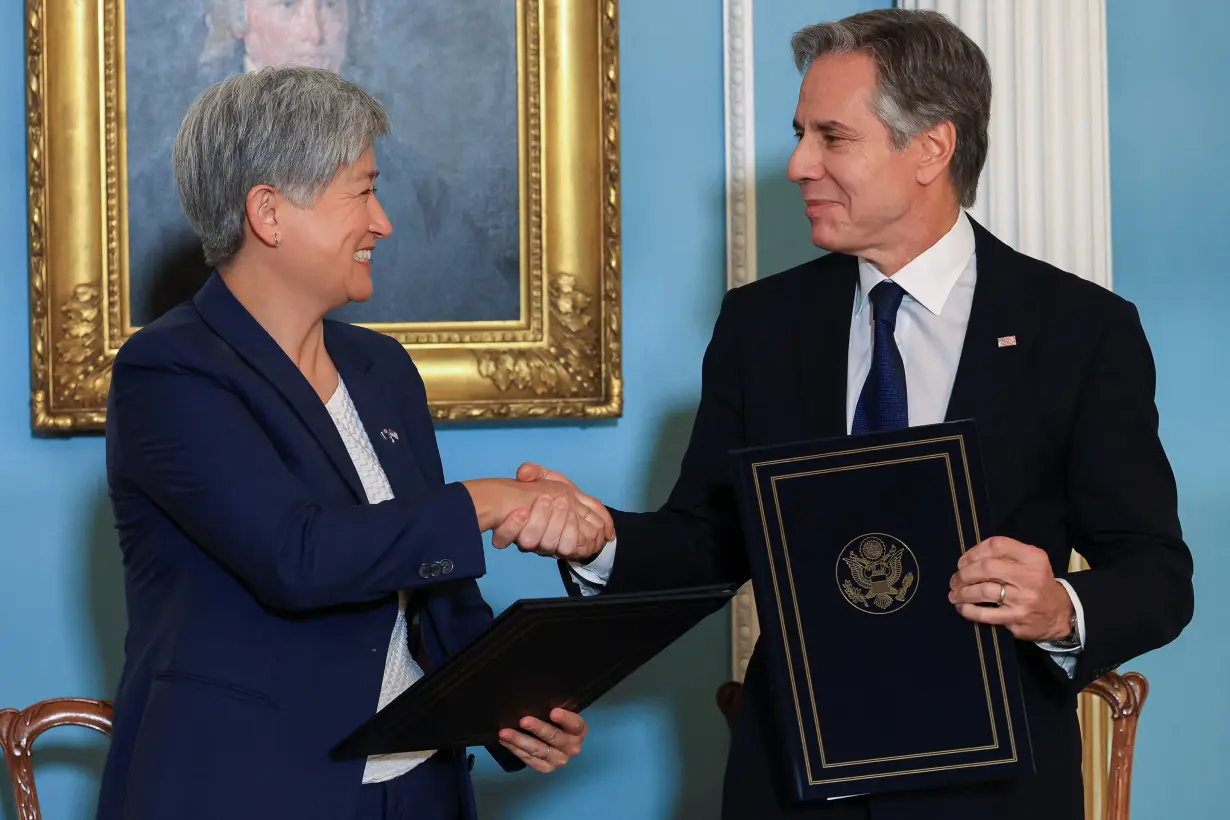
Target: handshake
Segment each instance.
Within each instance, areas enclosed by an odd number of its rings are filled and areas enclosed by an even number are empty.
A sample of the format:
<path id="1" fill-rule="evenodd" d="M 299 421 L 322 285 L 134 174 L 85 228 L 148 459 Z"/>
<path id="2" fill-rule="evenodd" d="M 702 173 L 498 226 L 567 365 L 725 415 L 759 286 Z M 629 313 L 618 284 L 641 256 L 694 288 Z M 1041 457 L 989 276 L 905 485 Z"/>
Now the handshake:
<path id="1" fill-rule="evenodd" d="M 473 499 L 481 531 L 493 530 L 492 545 L 501 549 L 515 543 L 522 552 L 533 552 L 543 556 L 583 562 L 595 555 L 616 536 L 611 515 L 601 502 L 583 493 L 565 476 L 532 463 L 520 465 L 515 479 L 488 478 L 463 482 Z"/>

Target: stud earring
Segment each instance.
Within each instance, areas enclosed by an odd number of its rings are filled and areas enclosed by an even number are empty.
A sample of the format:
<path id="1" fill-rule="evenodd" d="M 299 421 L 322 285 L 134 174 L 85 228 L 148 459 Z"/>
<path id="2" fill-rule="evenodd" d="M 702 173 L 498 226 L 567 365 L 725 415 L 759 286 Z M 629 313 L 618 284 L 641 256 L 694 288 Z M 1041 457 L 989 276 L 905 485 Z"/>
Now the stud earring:
<path id="1" fill-rule="evenodd" d="M 275 247 L 280 247 L 280 234 L 276 233 L 274 235 Z"/>

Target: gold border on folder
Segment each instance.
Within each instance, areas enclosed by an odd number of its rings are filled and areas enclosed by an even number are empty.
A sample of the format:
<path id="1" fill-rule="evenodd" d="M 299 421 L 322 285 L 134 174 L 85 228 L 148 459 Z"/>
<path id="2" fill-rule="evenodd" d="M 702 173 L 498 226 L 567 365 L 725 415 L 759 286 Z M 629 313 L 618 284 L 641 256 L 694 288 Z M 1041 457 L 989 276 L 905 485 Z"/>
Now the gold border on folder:
<path id="1" fill-rule="evenodd" d="M 821 767 L 830 768 L 959 754 L 999 748 L 1001 744 L 995 725 L 990 682 L 987 677 L 984 649 L 977 627 L 973 626 L 980 656 L 992 735 L 992 745 L 851 761 L 828 762 L 824 748 L 797 599 L 777 490 L 777 482 L 800 477 L 936 459 L 943 460 L 948 475 L 961 553 L 965 553 L 965 541 L 951 461 L 947 453 L 891 459 L 874 463 L 801 472 L 771 477 L 778 530 L 781 537 L 791 604 L 802 650 L 803 676 L 807 683 Z M 817 778 L 814 773 L 803 721 L 795 663 L 788 641 L 783 641 L 807 777 L 809 785 L 818 785 L 869 780 L 915 774 L 1008 764 L 1019 760 L 997 632 L 992 631 L 992 646 L 999 672 L 998 681 L 1008 733 L 1009 755 L 1001 759 L 899 770 L 886 773 L 826 778 Z M 786 635 L 786 614 L 783 610 L 781 588 L 769 546 L 769 525 L 760 488 L 759 469 L 792 463 L 955 441 L 959 444 L 976 543 L 982 540 L 974 500 L 967 456 L 963 436 L 945 436 L 921 441 L 853 449 L 819 456 L 800 456 L 752 464 L 754 482 L 778 616 L 782 634 Z"/>

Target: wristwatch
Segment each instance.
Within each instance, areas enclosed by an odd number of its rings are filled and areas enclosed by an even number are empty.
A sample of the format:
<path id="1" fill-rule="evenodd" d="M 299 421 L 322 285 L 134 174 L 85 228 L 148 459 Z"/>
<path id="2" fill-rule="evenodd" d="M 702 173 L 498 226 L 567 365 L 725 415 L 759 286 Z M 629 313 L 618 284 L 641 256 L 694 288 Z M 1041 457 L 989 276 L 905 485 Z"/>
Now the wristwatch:
<path id="1" fill-rule="evenodd" d="M 1054 647 L 1064 649 L 1074 649 L 1081 646 L 1080 636 L 1078 630 L 1078 621 L 1075 609 L 1070 620 L 1070 632 L 1068 636 L 1050 642 Z"/>

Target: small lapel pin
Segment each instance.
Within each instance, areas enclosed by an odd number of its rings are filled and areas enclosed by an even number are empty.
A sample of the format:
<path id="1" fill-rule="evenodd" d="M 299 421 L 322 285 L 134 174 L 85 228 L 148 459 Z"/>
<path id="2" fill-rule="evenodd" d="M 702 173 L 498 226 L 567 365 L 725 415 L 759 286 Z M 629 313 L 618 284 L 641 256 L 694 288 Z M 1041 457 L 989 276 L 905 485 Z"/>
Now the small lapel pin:
<path id="1" fill-rule="evenodd" d="M 1010 336 L 1000 337 L 997 340 L 997 347 L 1001 348 L 1006 347 L 1014 346 L 1018 343 L 1015 334 Z"/>
<path id="2" fill-rule="evenodd" d="M 395 442 L 399 440 L 399 435 L 396 431 L 386 428 L 381 431 L 381 437 L 388 441 Z"/>

